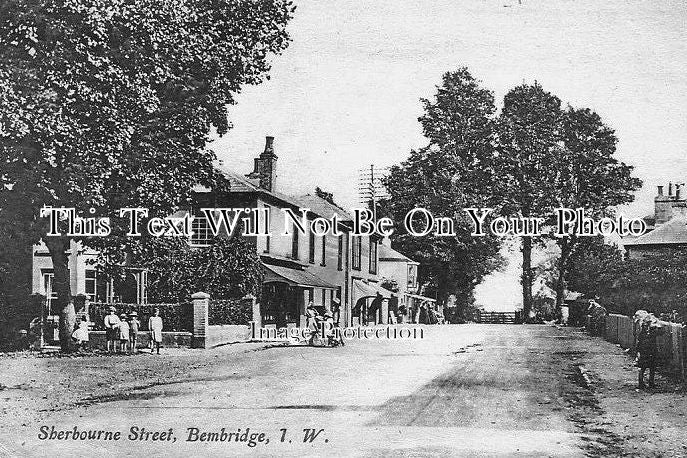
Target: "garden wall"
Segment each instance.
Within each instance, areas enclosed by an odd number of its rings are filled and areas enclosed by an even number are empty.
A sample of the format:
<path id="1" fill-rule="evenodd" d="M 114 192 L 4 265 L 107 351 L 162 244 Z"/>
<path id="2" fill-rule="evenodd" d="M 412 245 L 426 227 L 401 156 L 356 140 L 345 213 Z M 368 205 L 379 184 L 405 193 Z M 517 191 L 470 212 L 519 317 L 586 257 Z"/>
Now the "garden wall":
<path id="1" fill-rule="evenodd" d="M 240 342 L 247 342 L 250 338 L 250 330 L 248 325 L 210 325 L 207 329 L 205 348 L 209 348 L 224 344 Z"/>
<path id="2" fill-rule="evenodd" d="M 165 348 L 178 347 L 190 347 L 192 342 L 192 334 L 189 332 L 163 332 L 163 341 L 161 345 Z M 89 348 L 106 349 L 106 344 L 105 331 L 93 331 L 89 333 Z M 144 349 L 149 348 L 150 336 L 148 332 L 140 332 L 137 337 L 137 349 Z"/>

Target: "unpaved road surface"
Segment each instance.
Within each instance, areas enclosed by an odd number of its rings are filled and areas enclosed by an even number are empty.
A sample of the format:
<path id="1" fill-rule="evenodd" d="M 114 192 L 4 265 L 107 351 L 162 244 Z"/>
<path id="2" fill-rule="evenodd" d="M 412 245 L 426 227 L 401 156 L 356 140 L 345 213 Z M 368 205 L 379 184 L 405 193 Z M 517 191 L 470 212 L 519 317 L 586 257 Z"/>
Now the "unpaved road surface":
<path id="1" fill-rule="evenodd" d="M 659 376 L 657 390 L 637 391 L 632 359 L 616 346 L 574 330 L 545 326 L 491 325 L 425 326 L 423 340 L 381 340 L 349 341 L 344 348 L 268 347 L 262 344 L 239 344 L 208 350 L 167 349 L 162 355 L 53 357 L 5 356 L 0 357 L 0 456 L 324 456 L 687 456 L 687 393 L 677 384 Z M 55 431 L 101 432 L 101 439 L 49 439 L 52 426 Z M 201 433 L 238 433 L 228 441 L 203 441 Z M 118 440 L 103 439 L 105 433 L 120 435 Z"/>

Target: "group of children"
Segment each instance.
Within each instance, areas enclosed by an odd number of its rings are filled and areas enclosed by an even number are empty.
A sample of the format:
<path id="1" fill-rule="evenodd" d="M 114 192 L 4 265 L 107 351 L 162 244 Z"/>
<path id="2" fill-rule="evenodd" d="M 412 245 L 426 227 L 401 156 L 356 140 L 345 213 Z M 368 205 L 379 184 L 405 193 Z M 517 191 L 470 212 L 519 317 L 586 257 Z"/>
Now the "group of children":
<path id="1" fill-rule="evenodd" d="M 137 350 L 138 335 L 141 325 L 136 311 L 133 311 L 128 314 L 123 313 L 118 317 L 115 307 L 110 306 L 108 310 L 109 314 L 104 317 L 104 323 L 106 334 L 106 350 L 111 353 L 116 352 L 126 353 L 128 354 Z M 155 307 L 153 315 L 148 319 L 148 328 L 150 335 L 150 349 L 152 354 L 154 348 L 159 355 L 162 341 L 162 333 L 163 325 L 159 309 Z M 89 324 L 86 316 L 83 316 L 77 328 L 72 336 L 76 341 L 79 347 L 83 349 L 88 345 L 89 339 Z"/>

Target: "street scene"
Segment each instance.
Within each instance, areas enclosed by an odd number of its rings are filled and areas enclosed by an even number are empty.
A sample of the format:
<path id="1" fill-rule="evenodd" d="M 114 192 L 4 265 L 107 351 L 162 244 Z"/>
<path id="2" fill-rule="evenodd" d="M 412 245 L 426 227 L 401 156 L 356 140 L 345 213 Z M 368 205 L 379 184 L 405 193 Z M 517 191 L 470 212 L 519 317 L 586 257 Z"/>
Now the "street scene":
<path id="1" fill-rule="evenodd" d="M 424 341 L 352 341 L 338 348 L 288 347 L 241 343 L 208 350 L 170 350 L 160 358 L 144 354 L 134 357 L 22 358 L 0 358 L 3 376 L 3 420 L 0 433 L 3 456 L 32 456 L 42 454 L 47 442 L 38 439 L 41 426 L 67 430 L 116 430 L 128 437 L 132 425 L 150 431 L 173 431 L 177 442 L 124 440 L 118 442 L 53 440 L 48 445 L 52 454 L 101 456 L 139 454 L 151 456 L 326 456 L 683 456 L 687 451 L 683 436 L 687 423 L 687 402 L 681 385 L 659 376 L 659 387 L 650 392 L 636 390 L 632 358 L 616 346 L 573 329 L 552 326 L 484 325 L 475 324 L 427 327 Z M 244 442 L 188 442 L 188 427 L 207 432 L 246 430 L 265 433 L 271 441 L 251 447 Z M 304 429 L 323 430 L 315 439 L 304 441 Z M 287 439 L 281 442 L 282 428 L 287 429 Z"/>
<path id="2" fill-rule="evenodd" d="M 607 0 L 411 0 L 407 1 L 291 0 L 0 0 L 0 457 L 32 456 L 687 456 L 687 79 L 687 6 L 681 1 Z"/>

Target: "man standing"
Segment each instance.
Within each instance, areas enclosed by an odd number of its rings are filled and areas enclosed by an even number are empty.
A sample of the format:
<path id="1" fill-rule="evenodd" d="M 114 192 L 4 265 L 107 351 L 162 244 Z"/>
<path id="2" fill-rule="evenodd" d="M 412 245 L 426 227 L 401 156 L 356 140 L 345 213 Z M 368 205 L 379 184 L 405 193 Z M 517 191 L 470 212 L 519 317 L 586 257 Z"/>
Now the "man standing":
<path id="1" fill-rule="evenodd" d="M 645 370 L 649 368 L 649 387 L 653 388 L 655 385 L 654 381 L 657 362 L 657 355 L 658 351 L 657 338 L 661 330 L 658 320 L 654 316 L 650 316 L 642 322 L 638 337 L 637 344 L 638 355 L 637 366 L 639 367 L 638 382 L 639 389 L 645 388 L 644 379 Z"/>

